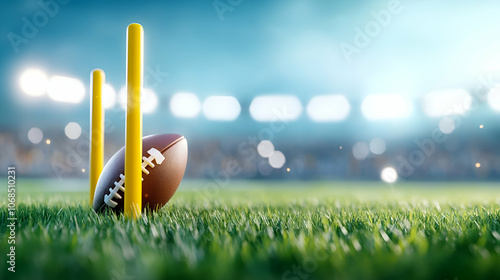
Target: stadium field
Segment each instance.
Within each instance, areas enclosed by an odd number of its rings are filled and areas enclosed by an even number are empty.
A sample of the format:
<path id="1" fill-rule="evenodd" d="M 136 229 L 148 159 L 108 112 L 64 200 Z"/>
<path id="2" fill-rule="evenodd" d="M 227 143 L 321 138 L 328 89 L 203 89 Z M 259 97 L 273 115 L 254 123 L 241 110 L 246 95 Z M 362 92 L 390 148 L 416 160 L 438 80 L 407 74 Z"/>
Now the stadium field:
<path id="1" fill-rule="evenodd" d="M 16 274 L 8 273 L 5 261 L 1 263 L 2 279 L 90 279 L 387 279 L 500 279 L 500 189 L 493 184 L 440 183 L 403 183 L 392 186 L 376 183 L 354 182 L 341 183 L 323 182 L 231 182 L 229 187 L 216 188 L 208 181 L 186 181 L 169 204 L 157 213 L 146 213 L 141 219 L 134 221 L 112 214 L 96 215 L 87 204 L 86 180 L 65 181 L 24 179 L 17 185 Z M 3 200 L 1 209 L 0 252 L 8 252 L 7 203 Z"/>

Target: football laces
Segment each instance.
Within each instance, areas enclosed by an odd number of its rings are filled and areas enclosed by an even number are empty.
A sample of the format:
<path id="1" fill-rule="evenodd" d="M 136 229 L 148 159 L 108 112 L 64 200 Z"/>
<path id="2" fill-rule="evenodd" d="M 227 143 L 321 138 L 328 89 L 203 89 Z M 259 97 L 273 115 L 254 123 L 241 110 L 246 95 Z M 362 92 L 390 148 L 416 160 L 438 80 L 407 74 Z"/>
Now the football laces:
<path id="1" fill-rule="evenodd" d="M 120 199 L 124 198 L 118 193 L 120 190 L 125 193 L 125 186 L 124 188 L 125 181 L 125 177 L 123 174 L 119 174 L 120 180 L 114 182 L 114 188 L 109 188 L 109 194 L 104 195 L 104 202 L 110 207 L 114 208 L 119 204 L 112 199 Z M 147 175 L 151 172 L 145 168 L 149 166 L 151 169 L 155 167 L 153 160 L 160 166 L 165 159 L 165 158 L 159 150 L 152 148 L 146 152 L 151 156 L 147 157 L 143 156 L 142 160 L 143 159 L 141 167 L 143 172 Z"/>

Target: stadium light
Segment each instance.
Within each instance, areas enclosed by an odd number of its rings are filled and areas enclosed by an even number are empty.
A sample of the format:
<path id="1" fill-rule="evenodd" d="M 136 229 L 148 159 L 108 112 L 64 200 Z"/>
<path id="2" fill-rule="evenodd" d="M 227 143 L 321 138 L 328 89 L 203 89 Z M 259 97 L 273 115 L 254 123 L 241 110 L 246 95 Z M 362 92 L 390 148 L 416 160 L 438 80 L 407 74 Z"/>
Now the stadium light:
<path id="1" fill-rule="evenodd" d="M 24 93 L 25 93 L 29 96 L 34 96 L 32 97 L 40 96 L 46 93 L 48 78 L 46 74 L 42 70 L 36 69 L 28 69 L 22 73 L 19 80 L 20 86 Z"/>
<path id="2" fill-rule="evenodd" d="M 225 121 L 231 121 L 236 119 L 239 115 L 241 111 L 241 107 L 238 101 L 235 97 L 229 96 L 209 96 L 203 103 L 202 109 L 204 114 L 206 118 L 210 120 Z"/>
<path id="3" fill-rule="evenodd" d="M 331 122 L 344 120 L 348 115 L 350 111 L 350 105 L 347 99 L 342 95 L 324 95 L 322 96 L 317 96 L 312 98 L 309 102 L 306 109 L 309 116 L 313 121 L 320 122 Z"/>
<path id="4" fill-rule="evenodd" d="M 102 99 L 103 105 L 105 109 L 109 109 L 114 107 L 116 103 L 116 92 L 114 88 L 109 84 L 104 84 L 103 87 L 103 95 Z"/>
<path id="5" fill-rule="evenodd" d="M 250 113 L 253 119 L 260 122 L 272 121 L 276 120 L 289 121 L 295 120 L 299 117 L 302 112 L 302 105 L 298 98 L 294 96 L 290 95 L 267 95 L 265 96 L 258 96 L 253 99 L 250 106 Z"/>
<path id="6" fill-rule="evenodd" d="M 497 111 L 500 111 L 500 86 L 495 86 L 489 91 L 488 96 L 488 102 L 491 108 Z"/>
<path id="7" fill-rule="evenodd" d="M 423 107 L 424 113 L 430 117 L 441 117 L 447 115 L 454 115 L 458 114 L 460 115 L 466 113 L 470 108 L 472 99 L 470 95 L 466 90 L 462 89 L 452 89 L 448 90 L 434 91 L 426 95 L 423 99 Z"/>
<path id="8" fill-rule="evenodd" d="M 69 103 L 79 103 L 83 100 L 85 93 L 85 88 L 83 84 L 80 80 L 73 78 L 61 76 L 54 76 L 50 78 L 48 83 L 47 90 L 49 97 L 56 101 L 60 102 Z"/>
<path id="9" fill-rule="evenodd" d="M 151 113 L 155 112 L 159 102 L 158 97 L 155 91 L 151 89 L 147 88 L 146 87 L 143 91 L 144 98 L 142 102 L 141 103 L 142 110 L 144 114 L 151 114 Z"/>
<path id="10" fill-rule="evenodd" d="M 363 114 L 368 120 L 375 121 L 387 120 L 392 119 L 405 118 L 410 116 L 413 110 L 413 106 L 410 100 L 405 98 L 400 95 L 394 94 L 380 94 L 378 95 L 367 95 L 362 102 L 361 108 Z"/>
<path id="11" fill-rule="evenodd" d="M 141 109 L 143 114 L 150 114 L 155 112 L 157 108 L 159 101 L 157 95 L 155 91 L 149 88 L 144 88 L 141 92 Z M 127 90 L 126 86 L 125 86 L 120 89 L 118 96 L 119 96 L 119 103 L 121 108 L 125 110 L 126 110 L 127 106 Z"/>
<path id="12" fill-rule="evenodd" d="M 170 110 L 174 116 L 181 118 L 195 118 L 199 113 L 201 108 L 201 104 L 198 98 L 195 94 L 186 92 L 181 92 L 174 94 L 170 102 Z"/>

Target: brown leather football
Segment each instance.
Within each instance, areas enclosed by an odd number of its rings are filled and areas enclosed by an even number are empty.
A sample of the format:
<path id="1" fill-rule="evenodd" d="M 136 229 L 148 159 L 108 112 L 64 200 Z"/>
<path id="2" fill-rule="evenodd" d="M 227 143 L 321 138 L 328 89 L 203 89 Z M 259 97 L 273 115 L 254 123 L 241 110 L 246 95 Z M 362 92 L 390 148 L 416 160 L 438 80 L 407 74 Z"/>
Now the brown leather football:
<path id="1" fill-rule="evenodd" d="M 186 139 L 182 136 L 177 134 L 162 134 L 160 135 L 151 135 L 143 138 L 143 162 L 142 203 L 143 209 L 153 210 L 157 210 L 164 206 L 171 198 L 177 189 L 183 177 L 186 168 L 188 148 Z M 122 148 L 107 162 L 98 180 L 94 196 L 93 209 L 97 212 L 101 212 L 106 209 L 110 209 L 118 213 L 123 211 L 124 197 L 126 194 L 126 187 L 124 169 L 125 148 Z"/>

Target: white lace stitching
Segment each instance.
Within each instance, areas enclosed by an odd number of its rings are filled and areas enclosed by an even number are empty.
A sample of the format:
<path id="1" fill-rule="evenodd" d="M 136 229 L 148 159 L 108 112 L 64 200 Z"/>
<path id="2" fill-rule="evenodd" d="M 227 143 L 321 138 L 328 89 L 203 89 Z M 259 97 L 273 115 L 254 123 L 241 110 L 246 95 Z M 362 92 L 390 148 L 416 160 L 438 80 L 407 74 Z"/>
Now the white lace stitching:
<path id="1" fill-rule="evenodd" d="M 119 204 L 112 199 L 122 199 L 122 196 L 117 192 L 120 190 L 125 193 L 125 187 L 123 186 L 125 182 L 125 176 L 122 174 L 120 174 L 120 179 L 118 182 L 114 182 L 115 188 L 109 188 L 110 195 L 106 194 L 104 198 L 104 202 L 110 207 L 114 208 Z M 156 164 L 152 164 L 154 159 L 159 166 L 165 159 L 161 152 L 154 148 L 152 148 L 147 152 L 150 156 L 147 158 L 143 155 L 143 160 L 141 168 L 143 172 L 147 175 L 151 172 L 146 169 L 147 165 L 154 169 L 155 165 Z"/>

